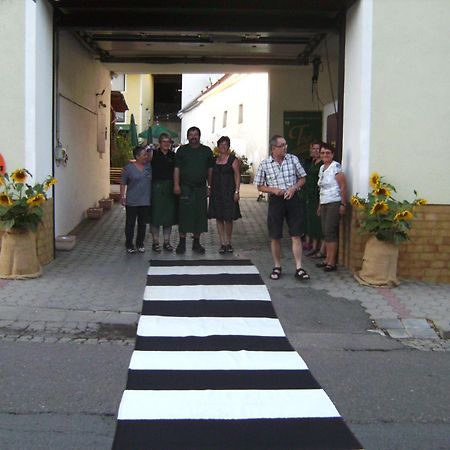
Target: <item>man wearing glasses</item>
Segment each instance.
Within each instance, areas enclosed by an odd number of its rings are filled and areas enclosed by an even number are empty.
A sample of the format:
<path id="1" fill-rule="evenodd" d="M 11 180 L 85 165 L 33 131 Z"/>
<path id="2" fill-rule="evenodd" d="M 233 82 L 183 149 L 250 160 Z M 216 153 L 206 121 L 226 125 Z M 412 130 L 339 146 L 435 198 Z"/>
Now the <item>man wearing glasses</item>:
<path id="1" fill-rule="evenodd" d="M 285 138 L 279 135 L 275 135 L 268 141 L 271 154 L 268 158 L 262 161 L 255 177 L 254 182 L 260 192 L 268 193 L 269 199 L 267 224 L 271 245 L 271 249 L 274 265 L 270 278 L 277 281 L 282 276 L 281 261 L 281 242 L 283 225 L 285 218 L 287 223 L 292 242 L 292 251 L 296 264 L 295 277 L 300 280 L 309 280 L 310 276 L 302 267 L 302 247 L 301 236 L 303 232 L 303 216 L 300 201 L 297 192 L 305 183 L 306 174 L 297 157 L 287 153 L 287 146 Z"/>

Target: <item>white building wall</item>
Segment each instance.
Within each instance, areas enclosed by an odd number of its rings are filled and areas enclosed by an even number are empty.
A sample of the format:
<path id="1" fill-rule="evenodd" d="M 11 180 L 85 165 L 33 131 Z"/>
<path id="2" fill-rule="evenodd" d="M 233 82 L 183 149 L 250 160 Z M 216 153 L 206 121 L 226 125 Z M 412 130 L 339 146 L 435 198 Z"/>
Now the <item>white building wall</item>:
<path id="1" fill-rule="evenodd" d="M 231 148 L 241 155 L 245 155 L 256 170 L 261 160 L 267 156 L 268 134 L 268 73 L 254 73 L 252 74 L 233 74 L 229 80 L 224 81 L 225 88 L 218 86 L 204 99 L 200 105 L 183 115 L 181 142 L 186 143 L 186 131 L 191 126 L 197 126 L 202 130 L 201 142 L 213 148 L 218 140 L 223 134 L 229 136 L 231 141 Z M 238 124 L 239 104 L 243 104 L 243 122 Z M 227 122 L 224 128 L 223 119 L 225 110 L 227 114 Z M 215 116 L 215 125 L 214 132 L 212 125 Z M 184 88 L 184 79 L 189 76 L 183 76 L 183 90 Z"/>
<path id="2" fill-rule="evenodd" d="M 343 138 L 343 166 L 347 177 L 349 193 L 358 193 L 363 196 L 367 195 L 368 188 L 371 123 L 372 77 L 372 26 L 373 0 L 364 0 L 355 4 L 347 13 L 345 47 L 344 113 Z"/>
<path id="3" fill-rule="evenodd" d="M 61 165 L 55 167 L 55 175 L 59 180 L 55 196 L 55 235 L 65 234 L 71 231 L 85 216 L 85 210 L 96 205 L 98 200 L 109 195 L 109 118 L 111 85 L 109 71 L 91 55 L 68 33 L 60 33 L 59 50 L 59 75 L 58 79 L 59 121 L 59 138 L 63 146 L 67 149 L 68 157 L 67 166 Z M 102 154 L 97 151 L 97 126 L 108 127 L 107 152 Z M 104 117 L 107 123 L 97 124 L 100 99 L 106 105 Z M 102 96 L 95 95 L 105 90 Z"/>
<path id="4" fill-rule="evenodd" d="M 191 74 L 183 78 L 182 89 L 181 104 L 182 108 L 184 107 L 200 94 L 202 91 L 213 84 L 224 75 L 223 73 L 219 74 L 204 73 L 202 74 Z"/>
<path id="5" fill-rule="evenodd" d="M 47 0 L 38 0 L 36 3 L 36 72 L 34 79 L 36 86 L 35 135 L 35 143 L 34 147 L 36 156 L 34 170 L 39 181 L 52 174 L 53 166 L 53 138 L 52 134 L 53 112 L 53 9 Z M 51 190 L 47 193 L 51 196 Z"/>
<path id="6" fill-rule="evenodd" d="M 391 0 L 373 2 L 373 59 L 372 82 L 372 112 L 370 144 L 370 168 L 386 176 L 387 180 L 396 186 L 399 198 L 413 198 L 413 189 L 417 190 L 420 196 L 435 204 L 450 204 L 450 182 L 447 150 L 450 139 L 450 26 L 450 2 L 445 0 Z"/>
<path id="7" fill-rule="evenodd" d="M 3 0 L 0 4 L 0 73 L 0 84 L 2 103 L 2 116 L 0 120 L 0 152 L 4 157 L 7 171 L 25 167 L 33 174 L 35 182 L 39 182 L 52 172 L 52 9 L 48 2 L 41 0 L 34 2 L 14 0 Z"/>

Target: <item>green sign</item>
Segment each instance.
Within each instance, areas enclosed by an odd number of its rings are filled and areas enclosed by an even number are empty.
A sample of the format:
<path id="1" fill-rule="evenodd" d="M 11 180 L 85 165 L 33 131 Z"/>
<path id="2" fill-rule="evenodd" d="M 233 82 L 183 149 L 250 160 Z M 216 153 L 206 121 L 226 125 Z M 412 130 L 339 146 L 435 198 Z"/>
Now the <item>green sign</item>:
<path id="1" fill-rule="evenodd" d="M 300 160 L 306 160 L 309 156 L 309 151 L 310 143 L 314 140 L 321 140 L 322 134 L 322 112 L 300 111 L 295 111 L 293 112 L 284 112 L 284 136 L 288 145 L 288 152 L 294 154 L 299 157 Z"/>

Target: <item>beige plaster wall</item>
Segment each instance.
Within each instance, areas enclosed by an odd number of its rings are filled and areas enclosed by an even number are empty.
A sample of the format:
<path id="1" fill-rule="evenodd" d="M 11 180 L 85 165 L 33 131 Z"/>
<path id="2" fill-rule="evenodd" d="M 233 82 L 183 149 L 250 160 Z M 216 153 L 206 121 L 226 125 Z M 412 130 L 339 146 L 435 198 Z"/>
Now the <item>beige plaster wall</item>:
<path id="1" fill-rule="evenodd" d="M 322 111 L 324 104 L 334 101 L 331 93 L 333 88 L 335 100 L 337 100 L 338 90 L 338 37 L 330 34 L 327 38 L 331 78 L 331 86 L 328 71 L 328 67 L 326 61 L 326 49 L 323 42 L 317 49 L 314 54 L 321 57 L 323 65 L 323 70 L 319 73 L 318 88 L 321 104 L 311 92 L 311 81 L 313 73 L 312 65 L 293 67 L 271 68 L 269 72 L 270 116 L 269 135 L 279 134 L 283 134 L 283 113 L 286 111 Z"/>
<path id="2" fill-rule="evenodd" d="M 24 70 L 25 58 L 25 1 L 9 0 L 2 0 L 0 4 L 0 68 L 0 96 L 2 100 L 2 111 L 0 123 L 0 152 L 4 158 L 8 172 L 25 165 L 25 138 L 24 134 L 25 122 L 25 74 Z"/>
<path id="3" fill-rule="evenodd" d="M 107 127 L 109 136 L 109 114 L 104 115 L 106 123 L 98 124 L 99 100 L 107 105 L 105 111 L 109 111 L 111 83 L 109 71 L 90 54 L 68 33 L 60 33 L 59 48 L 59 135 L 62 145 L 67 149 L 68 157 L 67 166 L 61 165 L 55 167 L 55 176 L 59 179 L 55 196 L 55 231 L 56 235 L 69 233 L 85 216 L 85 210 L 96 205 L 98 200 L 109 195 L 109 137 L 106 146 L 107 151 L 102 154 L 97 151 L 97 129 Z M 105 90 L 102 96 L 95 95 Z"/>
<path id="4" fill-rule="evenodd" d="M 373 40 L 372 95 L 370 156 L 370 169 L 380 172 L 397 187 L 399 198 L 412 198 L 412 190 L 416 189 L 420 195 L 435 204 L 450 204 L 450 179 L 448 175 L 449 162 L 446 154 L 450 136 L 450 26 L 450 2 L 442 0 L 390 0 L 373 2 Z"/>

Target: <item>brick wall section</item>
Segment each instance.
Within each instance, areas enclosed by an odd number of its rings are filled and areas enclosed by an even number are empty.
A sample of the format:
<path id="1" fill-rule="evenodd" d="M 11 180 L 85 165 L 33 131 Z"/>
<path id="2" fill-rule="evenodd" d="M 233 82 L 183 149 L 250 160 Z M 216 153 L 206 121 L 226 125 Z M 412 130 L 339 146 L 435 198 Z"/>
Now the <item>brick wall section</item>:
<path id="1" fill-rule="evenodd" d="M 53 260 L 54 256 L 54 238 L 53 215 L 53 210 L 54 206 L 53 202 L 53 198 L 49 198 L 43 206 L 43 223 L 39 227 L 37 233 L 37 252 L 39 260 L 42 265 L 46 264 Z"/>
<path id="2" fill-rule="evenodd" d="M 436 282 L 450 283 L 450 205 L 426 205 L 419 208 L 410 233 L 410 240 L 400 245 L 398 268 L 398 274 L 399 278 Z M 341 237 L 339 257 L 339 263 L 347 267 L 354 272 L 361 268 L 364 246 L 369 236 L 358 234 L 357 219 L 358 211 L 348 206 L 349 211 L 341 226 Z"/>

